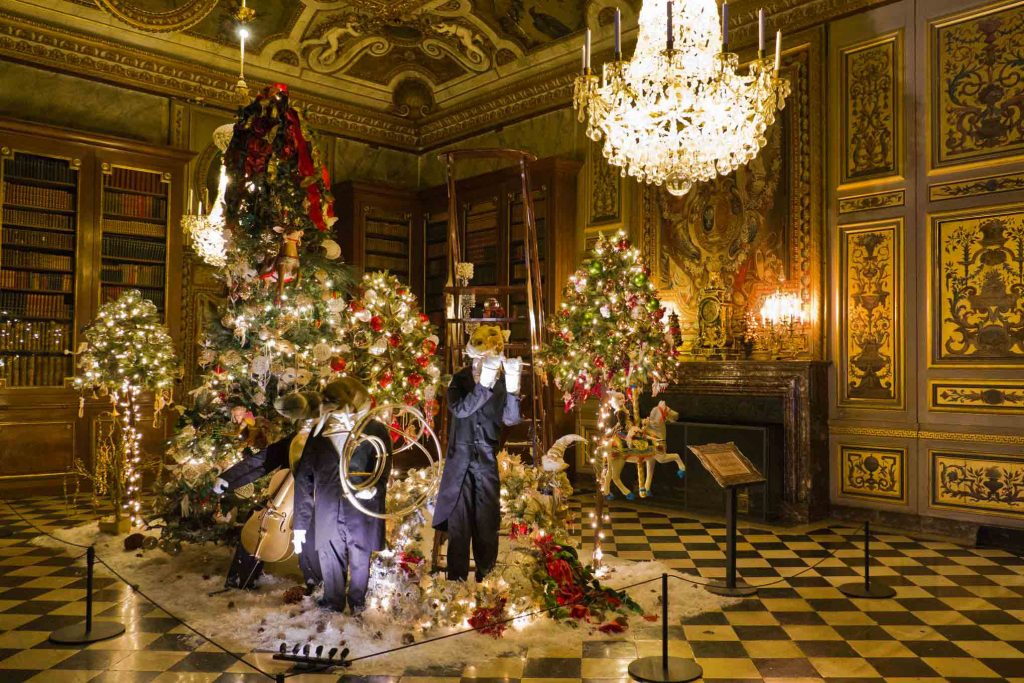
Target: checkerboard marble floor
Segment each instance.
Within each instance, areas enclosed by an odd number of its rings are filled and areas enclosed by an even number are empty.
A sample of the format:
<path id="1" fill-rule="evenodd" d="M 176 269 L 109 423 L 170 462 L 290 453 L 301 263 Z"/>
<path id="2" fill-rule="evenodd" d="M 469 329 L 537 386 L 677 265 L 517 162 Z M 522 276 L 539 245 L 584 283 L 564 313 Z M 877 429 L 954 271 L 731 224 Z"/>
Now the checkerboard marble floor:
<path id="1" fill-rule="evenodd" d="M 670 653 L 695 659 L 703 666 L 707 683 L 766 681 L 796 683 L 1024 682 L 1024 560 L 1006 552 L 973 548 L 891 534 L 876 534 L 872 575 L 897 589 L 893 600 L 848 600 L 835 587 L 859 576 L 862 557 L 857 529 L 833 527 L 798 533 L 741 527 L 738 564 L 743 577 L 756 585 L 792 575 L 834 553 L 812 570 L 760 590 L 758 594 L 718 612 L 704 614 L 670 627 Z M 0 502 L 0 682 L 252 682 L 268 680 L 200 638 L 100 569 L 96 581 L 98 618 L 116 618 L 128 627 L 125 636 L 83 647 L 54 645 L 47 641 L 50 631 L 82 620 L 85 582 L 82 563 L 57 550 L 33 546 L 27 541 L 38 534 Z M 626 667 L 635 657 L 660 653 L 660 625 L 637 619 L 621 640 L 584 642 L 581 648 L 567 648 L 555 643 L 473 666 L 396 671 L 393 676 L 350 677 L 309 673 L 289 680 L 425 683 L 507 682 L 511 683 L 614 682 L 627 680 Z M 722 576 L 724 528 L 719 524 L 633 506 L 612 506 L 608 552 L 633 560 L 657 559 L 683 572 L 707 578 Z M 35 498 L 13 501 L 20 513 L 40 528 L 70 526 L 91 519 L 86 509 L 67 510 L 59 498 Z M 263 653 L 240 653 L 267 671 L 284 670 Z M 675 581 L 669 585 L 678 601 L 697 588 Z"/>

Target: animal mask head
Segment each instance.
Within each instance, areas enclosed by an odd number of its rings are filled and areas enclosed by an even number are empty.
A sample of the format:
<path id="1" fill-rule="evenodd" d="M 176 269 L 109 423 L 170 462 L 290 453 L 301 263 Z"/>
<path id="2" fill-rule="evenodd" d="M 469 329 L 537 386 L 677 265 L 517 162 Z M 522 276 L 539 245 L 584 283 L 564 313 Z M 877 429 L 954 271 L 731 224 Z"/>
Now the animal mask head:
<path id="1" fill-rule="evenodd" d="M 320 402 L 318 396 L 312 392 L 291 392 L 275 399 L 274 408 L 283 416 L 292 421 L 308 419 L 318 416 Z"/>
<path id="2" fill-rule="evenodd" d="M 490 356 L 498 356 L 502 355 L 504 347 L 510 332 L 495 325 L 479 325 L 472 333 L 466 348 L 466 352 L 469 357 L 475 359 Z"/>
<path id="3" fill-rule="evenodd" d="M 371 405 L 371 397 L 364 385 L 352 377 L 343 377 L 327 384 L 321 393 L 324 412 L 336 411 L 354 414 L 362 412 L 369 409 Z"/>

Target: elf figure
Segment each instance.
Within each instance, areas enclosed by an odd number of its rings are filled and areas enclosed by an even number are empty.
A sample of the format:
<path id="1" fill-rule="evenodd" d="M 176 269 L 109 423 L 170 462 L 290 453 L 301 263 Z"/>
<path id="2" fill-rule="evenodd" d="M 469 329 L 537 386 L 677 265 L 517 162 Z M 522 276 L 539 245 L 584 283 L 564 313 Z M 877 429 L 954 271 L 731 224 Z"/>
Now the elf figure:
<path id="1" fill-rule="evenodd" d="M 301 554 L 307 544 L 315 550 L 315 561 L 307 580 L 322 580 L 324 587 L 322 605 L 341 612 L 348 606 L 354 615 L 365 609 L 371 554 L 385 547 L 385 520 L 364 514 L 352 502 L 342 487 L 339 470 L 339 463 L 353 427 L 371 406 L 371 398 L 365 387 L 353 378 L 343 378 L 327 384 L 321 395 L 324 415 L 312 429 L 295 471 L 295 494 L 293 543 L 296 554 Z M 349 474 L 354 484 L 363 481 L 375 470 L 377 458 L 386 457 L 383 473 L 376 486 L 355 494 L 364 508 L 379 513 L 384 512 L 392 442 L 388 428 L 378 421 L 371 421 L 363 432 L 364 439 L 355 449 L 349 465 Z"/>
<path id="2" fill-rule="evenodd" d="M 469 572 L 469 560 L 471 545 L 476 567 L 475 576 L 478 582 L 493 569 L 497 558 L 500 521 L 500 484 L 496 457 L 502 425 L 511 426 L 520 423 L 519 392 L 522 362 L 520 358 L 506 359 L 503 355 L 505 333 L 496 326 L 479 326 L 472 334 L 466 350 L 471 362 L 452 377 L 447 396 L 451 419 L 445 464 L 433 516 L 433 527 L 448 534 L 447 575 L 450 580 L 466 580 Z M 503 368 L 505 377 L 498 377 Z"/>

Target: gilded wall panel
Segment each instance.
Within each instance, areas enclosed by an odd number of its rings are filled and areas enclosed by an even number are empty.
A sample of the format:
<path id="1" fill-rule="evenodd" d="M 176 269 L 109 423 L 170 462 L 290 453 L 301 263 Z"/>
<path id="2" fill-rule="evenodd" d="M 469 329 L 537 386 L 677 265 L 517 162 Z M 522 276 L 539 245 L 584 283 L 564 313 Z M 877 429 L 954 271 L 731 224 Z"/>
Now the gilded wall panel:
<path id="1" fill-rule="evenodd" d="M 930 409 L 936 411 L 1011 414 L 1024 414 L 1024 382 L 951 380 L 933 380 L 929 385 Z"/>
<path id="2" fill-rule="evenodd" d="M 587 227 L 598 226 L 621 222 L 623 199 L 622 177 L 619 169 L 610 165 L 603 156 L 599 145 L 591 143 L 587 161 L 586 182 Z"/>
<path id="3" fill-rule="evenodd" d="M 1024 1 L 957 15 L 931 24 L 930 46 L 931 60 L 931 116 L 932 164 L 936 167 L 995 159 L 1020 154 L 1024 149 L 1024 64 L 1021 54 L 1021 37 L 1024 33 Z"/>
<path id="4" fill-rule="evenodd" d="M 971 365 L 986 367 L 1016 366 L 1024 363 L 1024 204 L 989 209 L 979 209 L 931 215 L 931 238 L 929 247 L 932 263 L 929 284 L 930 295 L 931 361 L 936 364 Z"/>
<path id="5" fill-rule="evenodd" d="M 929 451 L 932 507 L 1020 518 L 1024 518 L 1024 461 L 1021 457 L 993 454 L 962 453 L 934 450 Z"/>
<path id="6" fill-rule="evenodd" d="M 933 184 L 929 186 L 929 200 L 935 201 L 984 195 L 1024 189 L 1024 173 L 1015 172 L 961 181 L 955 181 Z"/>
<path id="7" fill-rule="evenodd" d="M 842 50 L 840 60 L 843 101 L 841 113 L 845 155 L 841 165 L 842 184 L 889 176 L 899 175 L 902 156 L 902 78 L 902 33 L 896 32 L 865 43 L 861 43 Z"/>
<path id="8" fill-rule="evenodd" d="M 841 476 L 840 493 L 847 496 L 879 500 L 886 502 L 904 502 L 906 498 L 905 475 L 906 450 L 874 447 L 844 446 L 839 450 Z"/>
<path id="9" fill-rule="evenodd" d="M 843 309 L 840 316 L 842 350 L 839 367 L 842 404 L 897 408 L 903 407 L 904 379 L 904 348 L 902 316 L 903 271 L 902 266 L 903 219 L 894 219 L 878 222 L 839 226 L 840 272 L 840 289 Z"/>
<path id="10" fill-rule="evenodd" d="M 905 202 L 905 190 L 898 190 L 865 194 L 840 198 L 838 202 L 838 214 L 846 214 L 864 211 L 903 206 Z"/>

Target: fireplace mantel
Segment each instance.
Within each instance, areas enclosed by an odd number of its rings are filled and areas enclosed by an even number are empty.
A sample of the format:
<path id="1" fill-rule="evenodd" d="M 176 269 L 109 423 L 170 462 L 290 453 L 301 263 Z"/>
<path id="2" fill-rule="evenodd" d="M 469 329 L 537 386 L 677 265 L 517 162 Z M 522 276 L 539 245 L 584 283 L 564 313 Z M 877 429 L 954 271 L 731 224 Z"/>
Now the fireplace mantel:
<path id="1" fill-rule="evenodd" d="M 675 383 L 655 398 L 645 397 L 645 408 L 661 399 L 681 413 L 681 419 L 728 424 L 781 424 L 784 432 L 782 503 L 780 507 L 780 521 L 793 524 L 814 521 L 827 516 L 829 501 L 828 441 L 828 361 L 697 361 L 681 364 Z M 706 400 L 713 396 L 736 398 L 749 397 L 751 401 L 727 400 L 716 403 Z M 708 412 L 694 416 L 694 410 L 701 411 L 701 403 Z"/>

